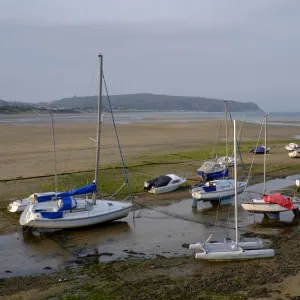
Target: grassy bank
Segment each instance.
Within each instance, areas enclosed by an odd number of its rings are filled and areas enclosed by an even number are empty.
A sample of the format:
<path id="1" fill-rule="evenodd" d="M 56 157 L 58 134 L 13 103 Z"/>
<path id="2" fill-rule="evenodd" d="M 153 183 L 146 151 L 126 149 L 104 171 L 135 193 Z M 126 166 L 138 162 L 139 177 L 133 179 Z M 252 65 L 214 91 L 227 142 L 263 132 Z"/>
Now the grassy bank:
<path id="1" fill-rule="evenodd" d="M 135 195 L 144 196 L 148 195 L 143 192 L 143 182 L 162 174 L 171 173 L 187 176 L 187 181 L 186 185 L 177 191 L 171 193 L 176 200 L 176 194 L 195 183 L 199 180 L 196 174 L 196 169 L 200 167 L 205 160 L 211 158 L 211 149 L 210 145 L 202 145 L 200 149 L 194 149 L 166 154 L 160 154 L 152 152 L 145 152 L 135 156 L 135 160 L 127 164 L 127 172 L 132 192 Z M 55 183 L 54 176 L 43 176 L 35 178 L 21 178 L 0 182 L 0 208 L 7 205 L 7 199 L 27 196 L 35 191 L 43 192 L 44 191 L 55 190 Z M 287 141 L 270 141 L 269 144 L 274 146 L 271 150 L 272 154 L 268 155 L 267 175 L 267 179 L 282 177 L 299 173 L 300 171 L 298 160 L 289 158 L 286 153 L 282 151 Z M 99 183 L 98 192 L 100 196 L 108 197 L 117 191 L 125 182 L 124 175 L 124 171 L 121 164 L 102 165 L 99 171 Z M 67 190 L 84 185 L 90 182 L 94 179 L 94 171 L 75 172 L 58 175 L 58 190 Z M 262 181 L 263 169 L 263 155 L 256 155 L 251 174 L 251 184 Z M 248 151 L 253 142 L 242 143 L 241 150 L 246 172 L 249 172 L 253 157 Z M 123 198 L 129 193 L 125 185 L 116 196 L 115 199 Z M 225 152 L 225 146 L 221 145 L 218 150 L 219 153 Z M 239 166 L 239 173 L 243 169 Z"/>

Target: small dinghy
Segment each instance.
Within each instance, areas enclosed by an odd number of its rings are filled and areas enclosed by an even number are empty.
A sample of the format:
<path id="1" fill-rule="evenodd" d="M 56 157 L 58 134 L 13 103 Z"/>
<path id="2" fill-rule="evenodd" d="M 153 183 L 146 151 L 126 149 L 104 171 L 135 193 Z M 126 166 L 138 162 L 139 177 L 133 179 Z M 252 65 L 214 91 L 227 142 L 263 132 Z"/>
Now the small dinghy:
<path id="1" fill-rule="evenodd" d="M 285 148 L 285 149 L 289 151 L 293 151 L 297 149 L 299 149 L 300 151 L 300 145 L 299 145 L 295 143 L 290 143 L 286 145 Z"/>
<path id="2" fill-rule="evenodd" d="M 8 209 L 11 212 L 21 212 L 30 204 L 40 203 L 59 199 L 63 197 L 70 197 L 84 195 L 92 194 L 96 190 L 96 186 L 94 182 L 90 184 L 86 185 L 86 186 L 75 189 L 68 192 L 53 192 L 35 193 L 26 198 L 20 200 L 16 200 L 9 204 Z"/>
<path id="3" fill-rule="evenodd" d="M 266 152 L 265 150 L 265 146 L 261 146 L 255 149 L 252 149 L 248 152 L 251 153 L 260 154 L 264 154 L 265 152 L 267 153 L 269 152 L 271 148 L 269 147 L 266 148 Z"/>
<path id="4" fill-rule="evenodd" d="M 43 193 L 35 193 L 26 198 L 16 200 L 10 203 L 7 208 L 8 210 L 9 211 L 14 213 L 17 212 L 21 212 L 30 204 L 40 202 L 49 201 L 55 199 L 56 199 L 57 193 L 53 192 L 47 192 Z"/>
<path id="5" fill-rule="evenodd" d="M 176 190 L 178 187 L 186 182 L 186 178 L 177 176 L 178 175 L 172 174 L 168 174 L 166 175 L 162 175 L 156 178 L 144 182 L 144 190 L 154 194 L 170 192 Z"/>
<path id="6" fill-rule="evenodd" d="M 229 171 L 226 165 L 213 161 L 206 161 L 197 171 L 197 175 L 199 176 L 205 181 L 213 180 L 223 178 L 228 176 Z"/>
<path id="7" fill-rule="evenodd" d="M 222 156 L 224 157 L 221 157 L 217 159 L 217 163 L 219 163 L 230 167 L 234 166 L 234 158 L 230 156 L 226 157 L 227 156 Z"/>
<path id="8" fill-rule="evenodd" d="M 229 179 L 227 180 L 217 180 L 208 182 L 203 186 L 198 187 L 194 187 L 191 191 L 191 192 L 193 199 L 206 201 L 219 200 L 227 198 L 233 196 L 235 192 L 234 185 L 234 181 L 233 179 Z M 241 181 L 237 183 L 238 185 L 238 193 L 239 193 L 243 192 L 247 185 L 247 181 Z"/>
<path id="9" fill-rule="evenodd" d="M 273 257 L 275 253 L 274 249 L 261 249 L 263 245 L 259 239 L 253 242 L 244 243 L 239 241 L 238 226 L 238 200 L 237 202 L 238 195 L 237 188 L 238 190 L 237 179 L 237 166 L 235 163 L 234 170 L 234 178 L 235 186 L 234 184 L 235 194 L 234 192 L 235 198 L 235 241 L 226 239 L 224 242 L 219 242 L 215 243 L 209 242 L 213 234 L 203 243 L 190 244 L 189 249 L 192 250 L 202 250 L 202 252 L 198 252 L 194 255 L 196 259 L 200 259 L 207 260 L 215 262 L 224 261 L 244 260 L 253 259 Z M 234 156 L 236 157 L 237 150 L 236 143 L 237 145 L 236 136 L 236 121 L 234 120 Z"/>

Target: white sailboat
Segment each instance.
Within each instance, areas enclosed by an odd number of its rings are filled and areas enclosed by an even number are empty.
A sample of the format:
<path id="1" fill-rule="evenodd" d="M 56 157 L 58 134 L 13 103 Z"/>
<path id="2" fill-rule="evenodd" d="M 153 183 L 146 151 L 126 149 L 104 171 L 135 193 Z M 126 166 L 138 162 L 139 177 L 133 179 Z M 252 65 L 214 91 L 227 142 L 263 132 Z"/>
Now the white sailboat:
<path id="1" fill-rule="evenodd" d="M 296 198 L 297 197 L 289 198 L 284 196 L 279 193 L 272 194 L 266 195 L 266 168 L 267 148 L 266 143 L 267 145 L 267 113 L 264 117 L 265 135 L 264 158 L 264 173 L 263 192 L 260 199 L 252 198 L 248 201 L 241 203 L 242 207 L 247 211 L 251 213 L 263 213 L 267 217 L 271 219 L 279 219 L 279 213 L 292 210 L 296 215 L 300 205 L 300 199 Z"/>
<path id="2" fill-rule="evenodd" d="M 203 251 L 195 253 L 195 258 L 217 262 L 220 261 L 243 260 L 247 260 L 252 259 L 273 257 L 275 253 L 274 249 L 261 249 L 263 246 L 263 242 L 259 240 L 252 242 L 244 242 L 246 243 L 239 242 L 238 225 L 237 207 L 238 203 L 237 200 L 238 196 L 237 189 L 237 166 L 236 163 L 234 167 L 235 187 L 235 241 L 226 239 L 224 242 L 212 243 L 208 243 L 212 235 L 203 243 L 190 244 L 189 249 L 192 250 L 197 250 L 201 249 Z M 234 155 L 236 158 L 236 124 L 234 119 Z"/>
<path id="3" fill-rule="evenodd" d="M 96 200 L 96 190 L 94 190 L 92 194 L 92 199 L 85 199 L 67 196 L 62 196 L 61 199 L 40 203 L 36 203 L 28 205 L 20 216 L 20 225 L 28 227 L 42 228 L 53 229 L 51 228 L 59 229 L 81 227 L 88 226 L 115 220 L 126 217 L 132 208 L 132 203 L 107 200 L 102 199 Z M 103 56 L 99 53 L 100 69 L 99 87 L 98 108 L 97 143 L 95 177 L 94 183 L 97 187 L 98 177 L 100 146 L 100 140 L 102 117 L 101 119 L 102 105 L 102 81 L 103 73 L 102 69 L 103 61 Z"/>
<path id="4" fill-rule="evenodd" d="M 213 201 L 225 199 L 230 197 L 234 195 L 235 191 L 234 187 L 236 182 L 232 179 L 219 179 L 217 180 L 213 180 L 208 182 L 203 185 L 193 187 L 190 191 L 194 200 L 193 204 L 193 208 L 197 206 L 194 202 L 199 201 Z M 228 157 L 228 129 L 227 122 L 228 124 L 227 117 L 227 101 L 225 101 L 225 115 L 226 131 L 226 155 L 222 164 L 228 171 L 229 162 L 236 162 L 230 165 L 233 166 L 237 164 L 237 156 L 233 157 Z M 237 181 L 237 189 L 238 193 L 243 192 L 247 186 L 247 181 Z"/>

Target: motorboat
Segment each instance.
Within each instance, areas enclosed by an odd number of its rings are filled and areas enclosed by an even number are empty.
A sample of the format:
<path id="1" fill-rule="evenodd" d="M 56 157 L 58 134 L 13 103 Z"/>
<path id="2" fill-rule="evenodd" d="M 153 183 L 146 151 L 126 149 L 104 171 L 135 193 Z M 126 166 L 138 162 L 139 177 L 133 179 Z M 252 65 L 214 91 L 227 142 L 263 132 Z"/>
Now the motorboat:
<path id="1" fill-rule="evenodd" d="M 299 145 L 295 143 L 290 143 L 286 145 L 285 148 L 285 149 L 289 151 L 293 151 L 297 149 L 299 149 L 300 151 L 300 145 Z"/>
<path id="2" fill-rule="evenodd" d="M 193 199 L 205 201 L 219 200 L 227 198 L 233 196 L 235 192 L 234 185 L 235 183 L 233 179 L 226 179 L 224 180 L 217 180 L 206 182 L 204 186 L 196 187 L 194 187 L 191 191 L 191 192 Z M 237 186 L 238 193 L 240 193 L 244 191 L 247 185 L 247 181 L 240 181 L 237 183 L 238 187 Z"/>
<path id="3" fill-rule="evenodd" d="M 91 199 L 85 199 L 72 197 L 68 194 L 60 195 L 60 199 L 37 203 L 29 204 L 22 213 L 19 221 L 22 226 L 36 228 L 58 229 L 83 227 L 120 219 L 126 217 L 132 209 L 132 204 L 133 198 L 130 191 L 130 202 L 109 200 L 105 199 L 97 199 L 97 188 L 99 168 L 100 143 L 101 139 L 102 109 L 102 83 L 103 73 L 102 69 L 103 61 L 103 55 L 99 54 L 100 69 L 99 84 L 98 111 L 97 136 L 96 142 L 97 140 L 95 167 L 95 178 L 93 182 L 94 189 L 93 189 Z M 124 169 L 125 181 L 128 186 L 128 190 L 131 191 L 127 176 L 126 170 L 120 148 L 119 148 Z"/>
<path id="4" fill-rule="evenodd" d="M 162 175 L 156 178 L 144 182 L 144 190 L 149 192 L 150 193 L 156 194 L 170 192 L 176 190 L 181 185 L 185 183 L 186 182 L 186 178 L 178 176 L 174 174 L 165 174 L 167 175 Z"/>
<path id="5" fill-rule="evenodd" d="M 226 165 L 213 161 L 207 161 L 203 163 L 203 165 L 198 169 L 197 170 L 197 174 L 202 180 L 207 181 L 217 179 L 224 178 L 228 176 L 229 171 Z"/>
<path id="6" fill-rule="evenodd" d="M 219 163 L 227 166 L 230 167 L 234 166 L 234 158 L 231 156 L 222 156 L 224 157 L 217 158 L 217 163 Z"/>
<path id="7" fill-rule="evenodd" d="M 294 158 L 299 158 L 300 156 L 300 148 L 296 148 L 295 150 L 290 150 L 288 153 L 289 157 Z"/>
<path id="8" fill-rule="evenodd" d="M 269 152 L 271 148 L 270 147 L 260 146 L 258 147 L 250 150 L 249 153 L 260 154 L 264 154 L 265 152 L 267 153 Z"/>
<path id="9" fill-rule="evenodd" d="M 225 261 L 244 260 L 273 257 L 275 253 L 274 249 L 268 249 L 262 248 L 262 244 L 260 240 L 257 240 L 244 245 L 239 239 L 238 222 L 238 195 L 237 172 L 237 164 L 235 164 L 234 169 L 234 191 L 235 189 L 234 197 L 235 211 L 234 209 L 235 221 L 235 240 L 225 239 L 224 242 L 210 242 L 211 238 L 213 235 L 212 233 L 207 240 L 203 243 L 190 244 L 189 249 L 192 250 L 196 250 L 195 258 L 214 262 Z M 237 143 L 236 138 L 236 122 L 234 119 L 234 154 L 236 158 L 236 146 Z M 202 252 L 197 252 L 200 250 Z"/>

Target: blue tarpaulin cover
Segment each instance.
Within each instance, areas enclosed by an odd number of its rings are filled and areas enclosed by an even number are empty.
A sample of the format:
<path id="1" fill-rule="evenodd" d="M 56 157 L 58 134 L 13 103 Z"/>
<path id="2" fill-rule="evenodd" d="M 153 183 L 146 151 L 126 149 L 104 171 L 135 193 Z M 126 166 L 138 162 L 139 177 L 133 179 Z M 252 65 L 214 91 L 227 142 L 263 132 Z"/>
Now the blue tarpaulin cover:
<path id="1" fill-rule="evenodd" d="M 49 201 L 55 198 L 59 198 L 68 197 L 79 195 L 83 195 L 95 192 L 96 190 L 96 185 L 93 181 L 92 183 L 88 185 L 68 192 L 56 193 L 38 196 L 37 198 L 37 202 L 44 202 Z"/>

